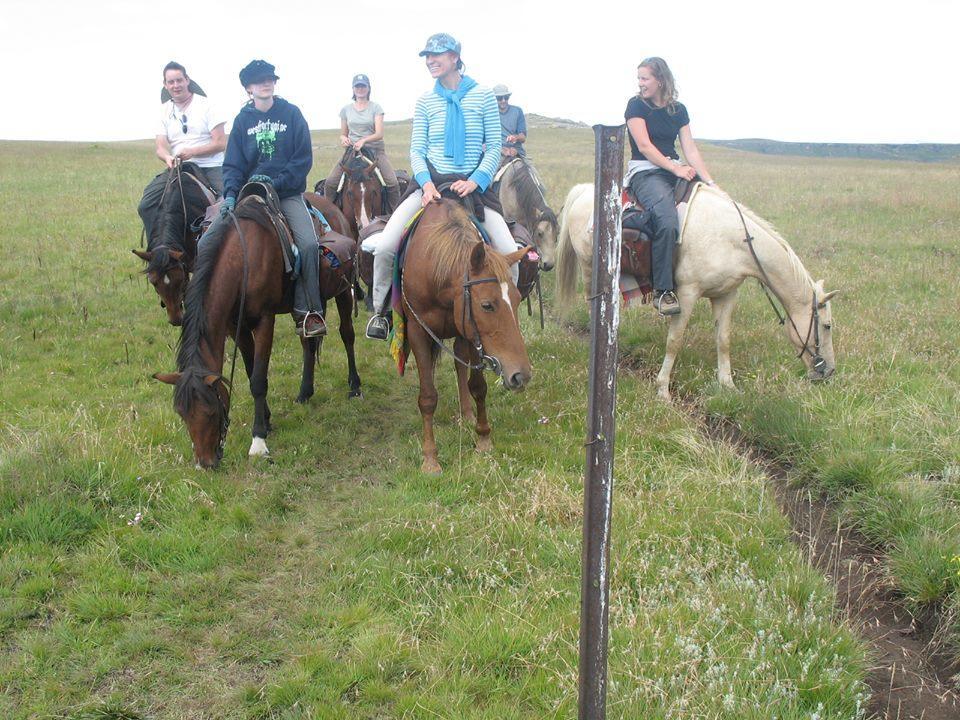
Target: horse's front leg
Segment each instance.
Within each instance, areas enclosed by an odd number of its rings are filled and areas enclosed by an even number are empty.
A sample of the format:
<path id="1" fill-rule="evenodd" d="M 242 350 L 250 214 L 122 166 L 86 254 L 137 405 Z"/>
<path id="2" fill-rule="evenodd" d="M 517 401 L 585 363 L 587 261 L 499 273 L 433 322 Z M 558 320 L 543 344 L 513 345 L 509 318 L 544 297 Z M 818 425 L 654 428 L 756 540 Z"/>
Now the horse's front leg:
<path id="1" fill-rule="evenodd" d="M 307 338 L 301 337 L 300 339 L 302 351 L 302 374 L 300 387 L 296 402 L 302 404 L 307 402 L 314 393 L 314 379 L 316 360 L 320 343 L 320 338 L 314 337 Z"/>
<path id="2" fill-rule="evenodd" d="M 248 454 L 252 456 L 264 456 L 270 454 L 265 441 L 270 428 L 270 413 L 266 398 L 268 390 L 268 370 L 272 348 L 275 320 L 275 315 L 269 314 L 263 316 L 253 328 L 254 346 L 254 355 L 253 372 L 250 378 L 250 390 L 254 400 L 254 421 L 252 429 L 253 439 Z"/>
<path id="3" fill-rule="evenodd" d="M 478 452 L 486 452 L 492 450 L 492 442 L 490 436 L 491 430 L 487 416 L 485 402 L 487 386 L 484 374 L 482 369 L 464 368 L 458 364 L 458 372 L 462 369 L 465 375 L 469 372 L 467 387 L 476 407 L 475 429 L 477 433 L 477 439 L 475 447 Z M 466 359 L 474 366 L 480 365 L 480 359 L 474 348 L 464 339 L 458 337 L 454 344 L 458 357 Z"/>
<path id="4" fill-rule="evenodd" d="M 248 380 L 251 384 L 251 390 L 255 369 L 255 359 L 256 349 L 254 336 L 250 328 L 244 327 L 237 336 L 237 342 L 243 361 Z M 272 428 L 270 422 L 270 413 L 267 409 L 265 419 L 266 429 L 268 433 Z"/>
<path id="5" fill-rule="evenodd" d="M 438 474 L 442 471 L 437 458 L 437 450 L 433 428 L 433 421 L 438 399 L 434 376 L 434 358 L 431 345 L 432 341 L 417 323 L 408 324 L 410 345 L 416 361 L 419 380 L 418 405 L 422 416 L 423 432 L 422 444 L 423 460 L 421 468 L 423 473 Z"/>
<path id="6" fill-rule="evenodd" d="M 730 354 L 730 334 L 733 311 L 736 303 L 737 289 L 716 298 L 712 298 L 711 302 L 715 323 L 718 371 L 718 381 L 721 386 L 736 389 L 732 377 Z"/>
<path id="7" fill-rule="evenodd" d="M 348 365 L 348 383 L 349 389 L 348 398 L 362 398 L 361 381 L 356 366 L 354 346 L 355 342 L 355 333 L 352 316 L 353 306 L 353 299 L 352 294 L 349 290 L 345 290 L 336 296 L 336 302 L 339 315 L 339 331 L 346 352 Z"/>
<path id="8" fill-rule="evenodd" d="M 697 298 L 695 295 L 689 294 L 683 295 L 678 291 L 678 297 L 680 301 L 681 311 L 678 315 L 670 316 L 668 322 L 668 329 L 664 359 L 656 380 L 658 398 L 670 402 L 671 398 L 669 387 L 672 370 L 677 355 L 682 345 L 683 336 Z"/>
<path id="9" fill-rule="evenodd" d="M 469 369 L 459 362 L 454 362 L 457 378 L 460 413 L 460 422 L 465 425 L 473 425 L 476 421 L 470 390 L 468 385 Z M 459 358 L 469 358 L 470 345 L 459 336 L 454 343 L 454 351 Z"/>

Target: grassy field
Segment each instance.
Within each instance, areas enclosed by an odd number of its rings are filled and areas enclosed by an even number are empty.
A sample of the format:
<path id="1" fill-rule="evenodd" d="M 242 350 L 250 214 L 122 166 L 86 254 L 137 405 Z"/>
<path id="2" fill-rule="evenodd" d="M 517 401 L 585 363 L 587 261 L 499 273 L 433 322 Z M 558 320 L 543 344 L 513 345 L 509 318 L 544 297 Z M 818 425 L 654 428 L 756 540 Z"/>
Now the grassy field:
<path id="1" fill-rule="evenodd" d="M 223 467 L 214 473 L 193 470 L 188 436 L 171 406 L 171 391 L 149 375 L 174 368 L 175 335 L 130 251 L 140 239 L 135 203 L 157 165 L 148 143 L 90 144 L 0 143 L 0 631 L 0 716 L 14 718 L 557 718 L 575 716 L 586 344 L 567 324 L 523 322 L 534 371 L 533 385 L 523 394 L 490 393 L 495 452 L 476 455 L 471 431 L 457 425 L 453 367 L 441 365 L 437 432 L 443 476 L 421 476 L 415 372 L 399 379 L 382 344 L 357 341 L 365 399 L 347 401 L 345 359 L 334 334 L 324 349 L 315 398 L 305 407 L 296 404 L 300 356 L 291 321 L 281 318 L 271 370 L 272 462 L 247 462 L 251 398 L 238 392 Z M 839 374 L 826 386 L 810 387 L 754 287 L 745 290 L 737 318 L 732 357 L 741 393 L 720 393 L 712 379 L 714 356 L 706 307 L 694 317 L 675 375 L 679 395 L 739 424 L 754 441 L 792 461 L 797 479 L 838 498 L 845 517 L 890 551 L 890 569 L 911 601 L 956 604 L 958 483 L 956 313 L 958 190 L 956 167 L 761 157 L 708 147 L 705 154 L 722 185 L 780 227 L 814 274 L 846 293 L 834 308 Z M 833 591 L 797 552 L 763 475 L 726 445 L 710 440 L 688 412 L 656 402 L 648 375 L 662 356 L 663 328 L 646 309 L 623 318 L 622 349 L 642 370 L 620 378 L 612 560 L 609 718 L 850 718 L 864 715 L 867 652 L 833 608 Z M 541 129 L 529 144 L 557 209 L 571 184 L 592 179 L 592 132 Z M 322 177 L 338 153 L 332 132 L 317 134 L 313 182 Z M 390 126 L 387 145 L 396 159 L 404 157 L 406 128 Z"/>

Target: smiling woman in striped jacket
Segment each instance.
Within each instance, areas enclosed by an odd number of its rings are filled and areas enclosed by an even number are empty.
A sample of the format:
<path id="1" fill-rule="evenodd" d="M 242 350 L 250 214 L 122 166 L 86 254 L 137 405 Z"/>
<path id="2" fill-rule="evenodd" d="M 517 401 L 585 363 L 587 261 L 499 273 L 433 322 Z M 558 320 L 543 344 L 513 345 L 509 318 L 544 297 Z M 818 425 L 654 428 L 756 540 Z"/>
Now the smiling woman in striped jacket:
<path id="1" fill-rule="evenodd" d="M 418 99 L 414 113 L 410 152 L 411 167 L 419 189 L 411 193 L 394 212 L 383 231 L 364 240 L 363 248 L 374 254 L 373 303 L 377 313 L 371 317 L 366 330 L 367 338 L 387 339 L 388 323 L 382 312 L 391 282 L 393 261 L 400 242 L 403 229 L 419 208 L 440 197 L 431 177 L 430 165 L 440 174 L 461 174 L 468 178 L 453 183 L 452 189 L 462 197 L 487 190 L 499 165 L 501 146 L 500 116 L 492 89 L 480 86 L 462 71 L 461 44 L 445 32 L 430 36 L 420 55 L 426 59 L 426 67 L 436 81 L 434 87 Z M 502 216 L 486 207 L 483 223 L 495 250 L 505 254 L 516 250 L 516 244 Z M 516 283 L 518 269 L 513 265 L 511 272 Z"/>

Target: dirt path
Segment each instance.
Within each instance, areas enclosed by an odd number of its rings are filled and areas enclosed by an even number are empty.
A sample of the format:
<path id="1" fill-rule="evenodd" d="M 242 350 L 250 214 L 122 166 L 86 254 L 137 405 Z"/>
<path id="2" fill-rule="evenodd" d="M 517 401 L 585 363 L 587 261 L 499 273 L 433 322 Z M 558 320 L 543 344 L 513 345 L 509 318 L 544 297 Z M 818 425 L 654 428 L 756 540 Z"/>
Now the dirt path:
<path id="1" fill-rule="evenodd" d="M 960 716 L 960 696 L 949 681 L 959 669 L 941 649 L 937 632 L 942 620 L 933 610 L 924 617 L 915 617 L 905 608 L 884 569 L 884 555 L 871 545 L 856 531 L 840 525 L 832 508 L 803 489 L 791 489 L 788 485 L 789 468 L 774 461 L 749 444 L 733 422 L 704 417 L 694 410 L 708 435 L 729 445 L 740 455 L 764 470 L 782 511 L 791 521 L 793 541 L 801 548 L 811 565 L 817 568 L 836 587 L 838 611 L 871 647 L 873 664 L 866 680 L 873 692 L 867 708 L 873 716 L 887 720 L 957 720 Z"/>

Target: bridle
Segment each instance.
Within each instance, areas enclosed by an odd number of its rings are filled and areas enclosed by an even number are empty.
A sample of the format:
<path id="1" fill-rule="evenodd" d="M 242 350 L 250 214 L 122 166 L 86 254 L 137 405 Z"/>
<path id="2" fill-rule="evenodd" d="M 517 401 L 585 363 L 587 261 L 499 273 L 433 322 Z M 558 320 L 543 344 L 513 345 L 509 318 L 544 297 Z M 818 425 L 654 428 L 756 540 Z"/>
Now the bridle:
<path id="1" fill-rule="evenodd" d="M 471 288 L 477 285 L 485 283 L 500 283 L 499 279 L 495 276 L 470 279 L 469 264 L 464 272 L 462 287 L 462 300 L 461 329 L 464 334 L 468 331 L 468 323 L 473 325 L 473 334 L 472 338 L 465 335 L 460 335 L 471 342 L 480 360 L 479 364 L 474 364 L 466 360 L 461 359 L 455 352 L 446 346 L 437 334 L 433 332 L 417 313 L 408 299 L 404 286 L 403 276 L 401 274 L 401 295 L 408 311 L 441 350 L 449 354 L 455 361 L 463 366 L 472 370 L 489 370 L 502 377 L 502 365 L 497 358 L 484 352 L 481 334 L 472 309 L 472 297 Z M 407 246 L 409 253 L 409 245 L 413 239 L 412 235 Z"/>
<path id="2" fill-rule="evenodd" d="M 763 279 L 760 284 L 770 304 L 778 318 L 779 324 L 783 326 L 788 319 L 798 339 L 802 337 L 803 345 L 796 358 L 801 358 L 806 354 L 810 355 L 813 370 L 823 378 L 826 374 L 826 362 L 821 353 L 820 323 L 819 310 L 821 306 L 817 301 L 815 288 L 812 294 L 811 305 L 811 315 L 806 334 L 802 336 L 780 295 L 774 290 L 769 278 L 760 261 L 753 245 L 754 238 L 750 234 L 746 224 L 745 219 L 739 204 L 733 201 L 734 205 L 737 210 L 745 232 L 745 241 Z M 772 291 L 783 307 L 782 314 L 771 296 Z M 811 335 L 813 336 L 813 349 L 809 348 Z M 829 325 L 825 325 L 825 329 L 829 329 Z"/>

